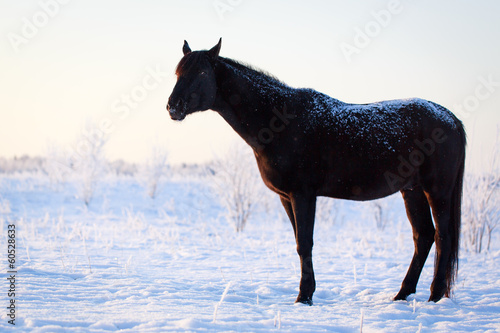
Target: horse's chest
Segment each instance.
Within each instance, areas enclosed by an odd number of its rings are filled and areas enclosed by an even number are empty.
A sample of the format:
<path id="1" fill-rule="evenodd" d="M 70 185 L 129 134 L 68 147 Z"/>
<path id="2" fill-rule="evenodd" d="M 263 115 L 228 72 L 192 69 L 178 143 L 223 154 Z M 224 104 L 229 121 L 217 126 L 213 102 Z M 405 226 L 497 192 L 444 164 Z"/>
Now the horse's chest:
<path id="1" fill-rule="evenodd" d="M 303 168 L 299 161 L 283 157 L 266 158 L 265 156 L 257 157 L 258 166 L 263 180 L 267 187 L 279 194 L 284 194 L 296 190 L 297 187 L 301 187 L 307 181 L 302 177 L 300 175 Z"/>

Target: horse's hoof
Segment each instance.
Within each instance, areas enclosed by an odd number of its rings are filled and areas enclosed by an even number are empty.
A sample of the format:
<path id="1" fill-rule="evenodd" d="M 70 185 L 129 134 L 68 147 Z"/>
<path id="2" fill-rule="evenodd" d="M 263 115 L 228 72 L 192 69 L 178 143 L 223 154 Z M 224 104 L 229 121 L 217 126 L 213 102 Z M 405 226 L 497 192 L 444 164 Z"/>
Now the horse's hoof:
<path id="1" fill-rule="evenodd" d="M 403 301 L 407 300 L 407 297 L 412 294 L 416 292 L 416 290 L 414 289 L 402 288 L 398 293 L 393 299 L 393 301 Z"/>
<path id="2" fill-rule="evenodd" d="M 399 292 L 393 299 L 393 301 L 405 301 L 407 298 L 409 296 L 404 293 Z"/>
<path id="3" fill-rule="evenodd" d="M 444 295 L 442 295 L 440 296 L 431 294 L 430 298 L 429 298 L 428 302 L 432 302 L 431 301 L 436 303 L 442 299 Z"/>
<path id="4" fill-rule="evenodd" d="M 448 296 L 444 287 L 440 288 L 434 287 L 436 286 L 431 286 L 431 292 L 430 297 L 428 301 L 430 302 L 432 301 L 436 303 L 443 298 L 443 297 Z"/>
<path id="5" fill-rule="evenodd" d="M 296 303 L 300 303 L 311 306 L 313 305 L 312 296 L 306 297 L 300 296 L 300 294 L 295 302 Z"/>

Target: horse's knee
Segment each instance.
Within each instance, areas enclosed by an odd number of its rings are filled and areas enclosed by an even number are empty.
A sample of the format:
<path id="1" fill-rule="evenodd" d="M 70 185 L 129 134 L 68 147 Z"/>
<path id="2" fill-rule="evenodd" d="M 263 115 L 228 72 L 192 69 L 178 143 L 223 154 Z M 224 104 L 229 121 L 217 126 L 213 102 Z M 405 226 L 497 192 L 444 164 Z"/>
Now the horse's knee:
<path id="1" fill-rule="evenodd" d="M 311 240 L 298 240 L 297 243 L 297 248 L 296 246 L 297 253 L 301 258 L 304 257 L 310 257 L 312 252 L 313 245 L 313 241 Z"/>
<path id="2" fill-rule="evenodd" d="M 415 247 L 420 248 L 427 249 L 427 250 L 431 248 L 434 242 L 435 232 L 434 228 L 431 229 L 423 230 L 419 232 L 414 234 L 413 240 L 414 240 Z"/>

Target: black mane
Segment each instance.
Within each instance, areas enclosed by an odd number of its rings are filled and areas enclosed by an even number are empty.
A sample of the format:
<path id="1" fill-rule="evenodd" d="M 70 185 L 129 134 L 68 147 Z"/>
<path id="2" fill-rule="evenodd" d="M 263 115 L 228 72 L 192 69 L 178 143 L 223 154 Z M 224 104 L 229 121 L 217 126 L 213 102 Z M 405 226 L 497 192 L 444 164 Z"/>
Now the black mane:
<path id="1" fill-rule="evenodd" d="M 283 90 L 289 90 L 294 89 L 274 76 L 268 72 L 257 68 L 251 65 L 228 58 L 218 57 L 218 61 L 230 67 L 239 72 L 253 81 L 257 84 L 265 86 L 267 88 L 277 88 Z"/>
<path id="2" fill-rule="evenodd" d="M 266 71 L 249 64 L 229 58 L 219 57 L 219 60 L 238 69 L 242 71 L 247 71 L 253 75 L 258 76 L 265 79 L 273 82 L 277 84 L 289 87 L 288 85 L 270 73 Z"/>

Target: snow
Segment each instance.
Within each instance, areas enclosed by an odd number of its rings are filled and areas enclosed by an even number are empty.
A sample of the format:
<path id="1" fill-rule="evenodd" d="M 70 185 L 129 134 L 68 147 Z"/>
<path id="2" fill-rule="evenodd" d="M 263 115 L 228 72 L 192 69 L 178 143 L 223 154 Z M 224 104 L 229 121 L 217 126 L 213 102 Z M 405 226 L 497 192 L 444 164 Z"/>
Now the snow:
<path id="1" fill-rule="evenodd" d="M 420 121 L 424 113 L 427 118 L 431 119 L 433 118 L 453 129 L 457 128 L 456 122 L 453 115 L 450 111 L 439 105 L 432 102 L 417 98 L 384 101 L 380 102 L 365 104 L 353 104 L 345 103 L 311 89 L 304 89 L 303 92 L 311 96 L 312 100 L 310 108 L 310 128 L 315 128 L 320 125 L 339 127 L 346 132 L 364 136 L 371 135 L 374 139 L 381 138 L 387 138 L 389 135 L 401 137 L 405 135 L 405 127 L 407 131 L 414 125 L 416 121 Z M 415 115 L 402 112 L 402 110 L 416 110 Z M 377 135 L 369 134 L 374 131 L 378 134 Z"/>
<path id="2" fill-rule="evenodd" d="M 243 232 L 237 233 L 224 217 L 223 209 L 211 193 L 205 177 L 174 177 L 160 184 L 158 195 L 152 200 L 141 183 L 131 176 L 108 176 L 99 183 L 96 194 L 88 207 L 76 195 L 76 185 L 71 181 L 65 184 L 52 184 L 44 175 L 32 174 L 0 175 L 0 218 L 2 225 L 0 248 L 6 249 L 6 224 L 15 222 L 17 227 L 17 297 L 16 330 L 20 332 L 180 332 L 271 332 L 356 332 L 360 330 L 362 316 L 363 332 L 492 332 L 500 330 L 500 246 L 498 233 L 494 233 L 490 251 L 477 254 L 461 250 L 458 278 L 453 298 L 434 303 L 427 302 L 433 271 L 433 254 L 427 260 L 416 293 L 406 301 L 393 302 L 391 298 L 396 294 L 412 257 L 413 245 L 410 225 L 406 219 L 402 200 L 397 195 L 384 199 L 390 220 L 383 231 L 377 228 L 369 203 L 343 201 L 333 222 L 318 221 L 315 231 L 314 261 L 317 285 L 313 307 L 294 303 L 298 290 L 300 269 L 291 227 L 277 199 L 268 203 L 269 211 L 263 209 L 250 220 Z M 0 331 L 10 330 L 5 311 L 1 311 Z M 3 281 L 0 301 L 4 309 L 8 301 L 6 294 L 7 284 Z M 6 260 L 2 258 L 3 270 L 6 275 Z"/>

